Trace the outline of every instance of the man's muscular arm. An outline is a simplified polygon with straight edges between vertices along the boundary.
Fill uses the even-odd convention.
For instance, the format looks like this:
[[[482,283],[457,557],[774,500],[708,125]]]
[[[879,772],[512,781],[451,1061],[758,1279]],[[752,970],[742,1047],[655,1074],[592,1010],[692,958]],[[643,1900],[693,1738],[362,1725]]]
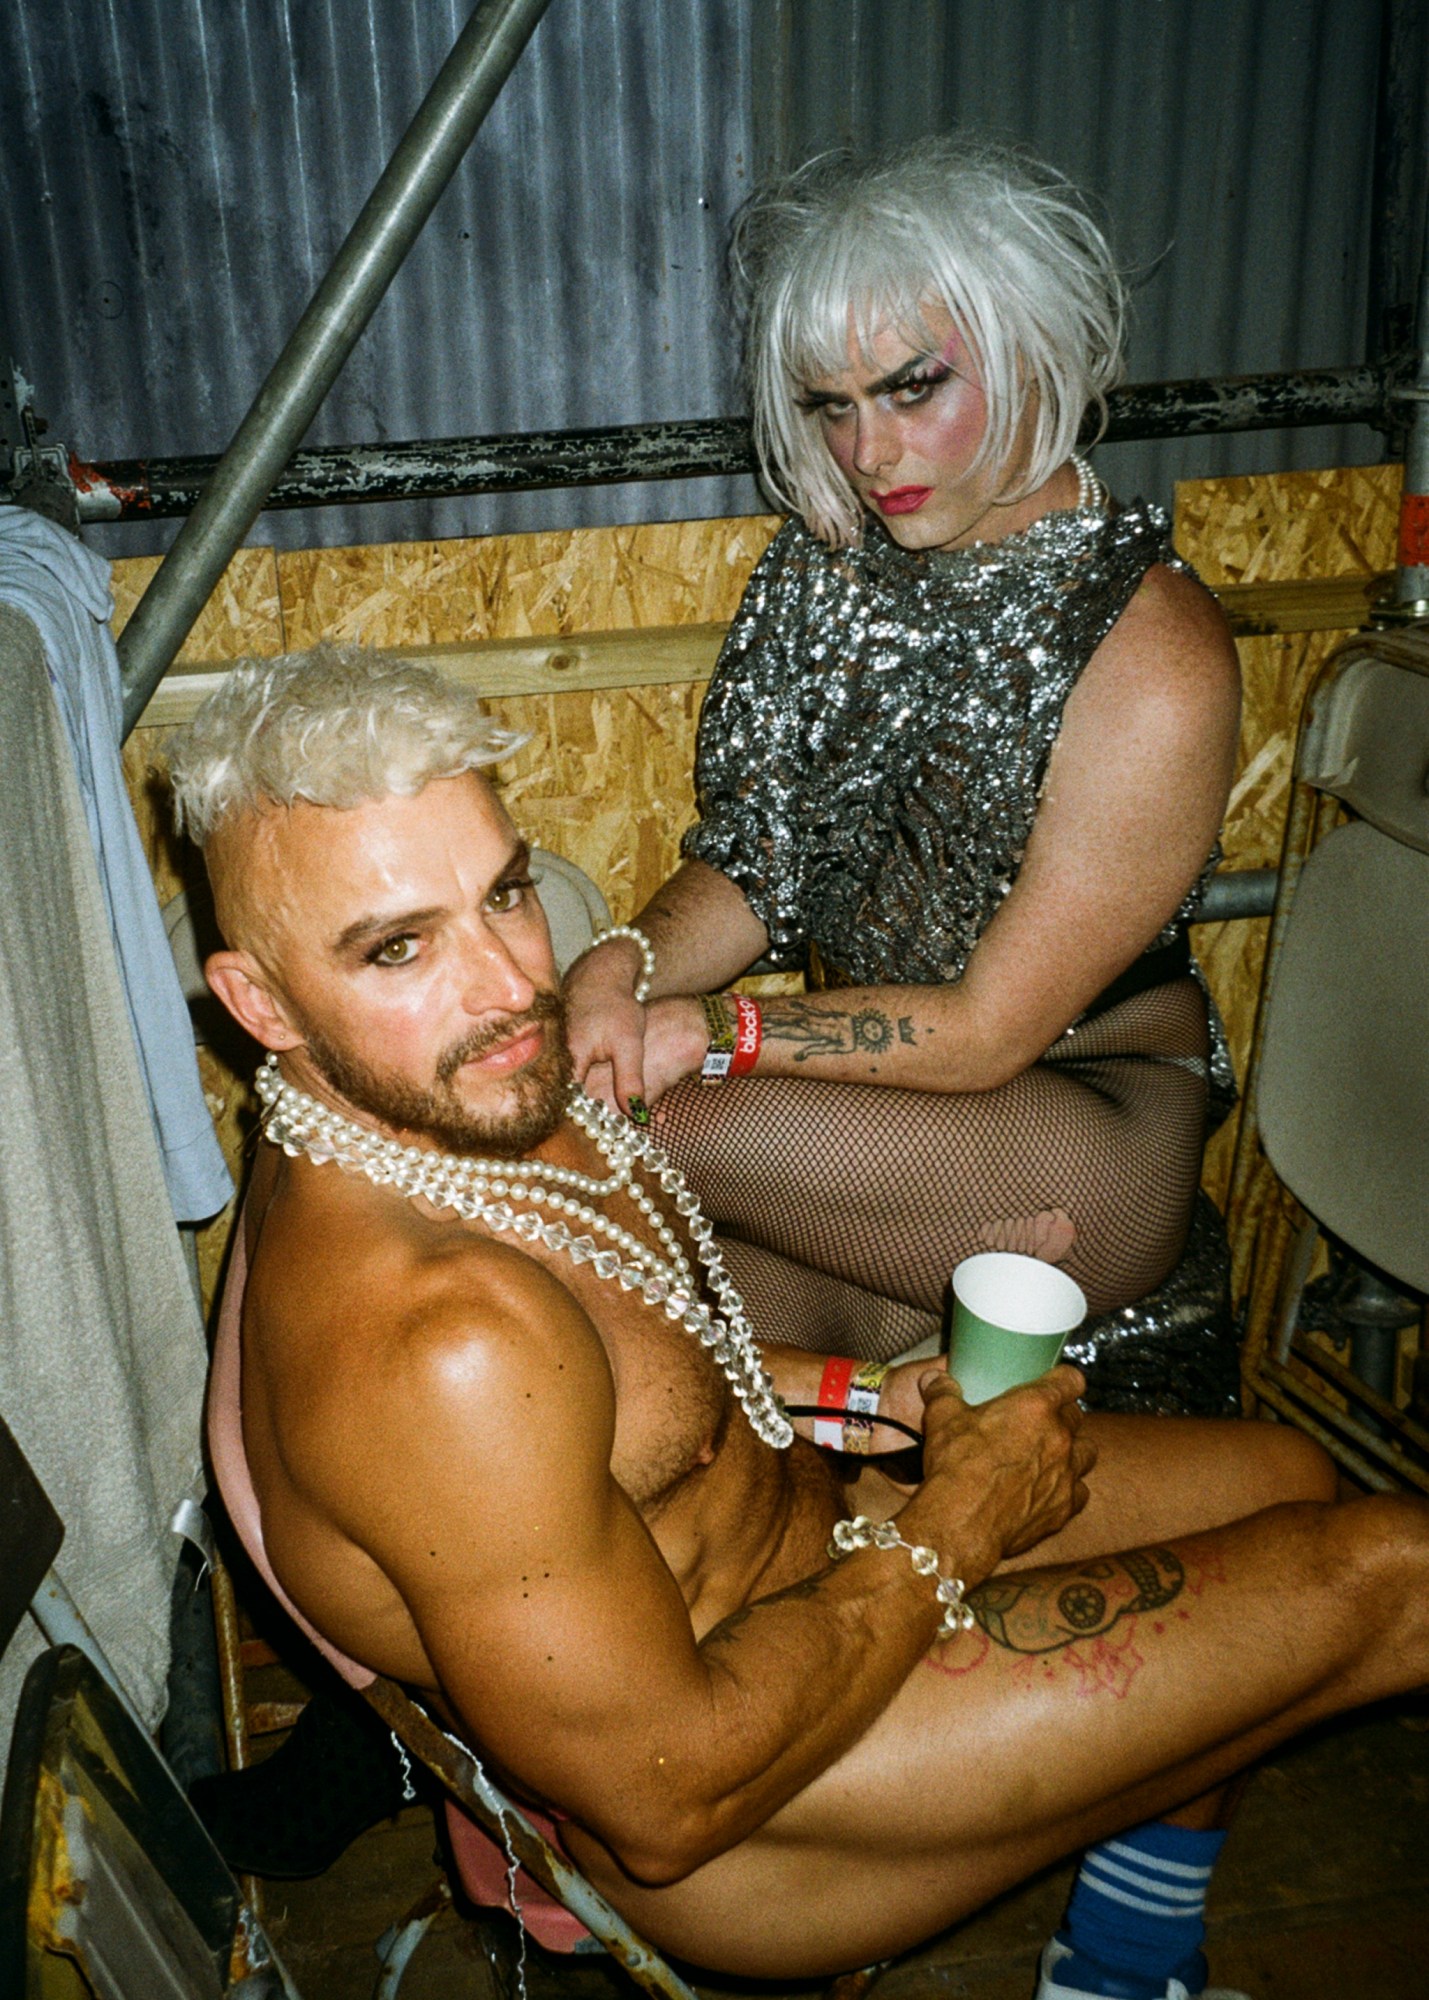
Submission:
[[[348,1437],[379,1439],[391,1478],[350,1480],[331,1502],[340,1526],[389,1576],[411,1613],[438,1686],[488,1756],[607,1845],[633,1876],[672,1882],[756,1829],[860,1736],[933,1640],[941,1608],[903,1552],[862,1552],[781,1594],[749,1604],[697,1643],[676,1581],[610,1469],[616,1407],[605,1349],[566,1288],[517,1253],[485,1249],[480,1326],[473,1328],[468,1284],[393,1351],[392,1380],[369,1370],[355,1393],[365,1405]],[[1077,1440],[1076,1371],[972,1413],[934,1370],[927,1405],[928,1479],[899,1519],[905,1537],[930,1543],[969,1584],[986,1577],[1004,1553],[1052,1531],[1080,1504],[1087,1453]]]

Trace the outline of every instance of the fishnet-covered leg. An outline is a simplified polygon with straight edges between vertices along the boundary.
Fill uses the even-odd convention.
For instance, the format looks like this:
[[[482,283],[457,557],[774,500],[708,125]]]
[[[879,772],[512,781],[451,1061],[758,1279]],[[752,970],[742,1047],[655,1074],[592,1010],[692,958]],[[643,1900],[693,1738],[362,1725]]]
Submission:
[[[1140,1299],[1170,1271],[1184,1243],[1199,1174],[1205,1111],[1206,1008],[1199,988],[1188,978],[1134,997],[1060,1040],[1049,1056],[995,1091],[946,1095],[800,1079],[752,1078],[711,1090],[688,1081],[662,1099],[656,1115],[658,1135],[723,1233],[773,1255],[751,1262],[741,1287],[764,1337],[791,1338],[813,1303],[822,1321],[829,1301],[810,1298],[810,1271],[840,1281],[848,1337],[860,1351],[888,1351],[879,1337],[890,1300],[921,1315],[940,1313],[953,1264],[982,1249],[1010,1249],[1055,1261],[1079,1282],[1094,1314]]]
[[[823,1353],[850,1353],[863,1360],[887,1360],[942,1335],[943,1314],[921,1311],[748,1242],[721,1235],[720,1248],[729,1276],[748,1305],[760,1341],[781,1343]]]

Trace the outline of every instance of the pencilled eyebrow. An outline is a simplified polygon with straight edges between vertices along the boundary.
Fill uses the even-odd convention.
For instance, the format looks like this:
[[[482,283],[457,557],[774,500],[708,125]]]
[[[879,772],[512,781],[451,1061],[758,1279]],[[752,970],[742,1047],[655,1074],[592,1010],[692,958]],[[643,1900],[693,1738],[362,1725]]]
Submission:
[[[946,368],[948,364],[935,354],[914,354],[898,368],[868,385],[868,393],[874,395],[891,393],[926,375],[930,369]]]
[[[449,913],[446,905],[434,905],[408,909],[364,914],[345,927],[335,940],[334,951],[338,956],[359,952],[364,946],[398,933],[426,928]],[[530,868],[530,847],[523,838],[513,842],[508,858],[491,881],[492,889],[515,875],[525,874]]]
[[[865,385],[864,393],[874,396],[892,393],[926,376],[928,370],[948,368],[950,364],[937,355],[915,353],[895,370]],[[805,407],[815,408],[824,404],[847,400],[841,391],[806,387],[801,389],[799,399]]]

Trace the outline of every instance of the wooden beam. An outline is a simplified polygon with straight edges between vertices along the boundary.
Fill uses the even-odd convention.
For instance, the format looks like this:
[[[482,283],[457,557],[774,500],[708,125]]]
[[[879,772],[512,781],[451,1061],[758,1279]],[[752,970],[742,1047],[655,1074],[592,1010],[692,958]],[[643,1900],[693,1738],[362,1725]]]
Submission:
[[[672,627],[640,628],[557,637],[489,640],[393,649],[402,656],[429,662],[445,674],[491,695],[518,695],[708,680],[728,627],[722,623]],[[173,727],[187,720],[233,665],[230,661],[202,662],[178,660],[165,677],[142,716],[140,726]]]
[[[1261,636],[1295,632],[1361,628],[1369,623],[1376,594],[1391,579],[1389,574],[1218,586],[1214,591],[1237,637]]]
[[[446,674],[494,697],[704,681],[709,678],[728,627],[721,622],[697,625],[642,628],[527,639],[498,639],[396,649],[405,657],[428,661]],[[1359,628],[1369,622],[1373,597],[1387,579],[1374,576],[1220,586],[1215,592],[1237,636]],[[178,660],[165,677],[141,718],[141,727],[173,727],[187,720],[233,663]]]

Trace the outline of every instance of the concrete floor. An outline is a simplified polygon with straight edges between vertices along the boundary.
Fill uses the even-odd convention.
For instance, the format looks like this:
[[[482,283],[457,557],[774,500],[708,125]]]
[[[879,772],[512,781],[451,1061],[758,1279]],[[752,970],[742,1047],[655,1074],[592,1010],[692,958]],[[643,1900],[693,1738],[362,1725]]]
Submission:
[[[1294,1745],[1256,1773],[1234,1826],[1211,1894],[1208,1946],[1214,1980],[1266,2000],[1423,2000],[1429,1993],[1429,1705],[1409,1703],[1372,1711]],[[416,1807],[364,1835],[321,1879],[265,1886],[264,1918],[304,2000],[368,2000],[377,1979],[374,1941],[435,1881],[433,1822],[428,1809]],[[877,1987],[878,2000],[1031,2000],[1037,1952],[1060,1916],[1072,1870],[1070,1864],[1032,1882],[890,1968]],[[447,1910],[418,1951],[401,1986],[401,2000],[502,2000],[472,1927]],[[527,1972],[531,2000],[608,2000],[635,1993],[603,1960],[533,1960]],[[787,1989],[696,1980],[703,1993],[728,2000],[781,2000]]]

